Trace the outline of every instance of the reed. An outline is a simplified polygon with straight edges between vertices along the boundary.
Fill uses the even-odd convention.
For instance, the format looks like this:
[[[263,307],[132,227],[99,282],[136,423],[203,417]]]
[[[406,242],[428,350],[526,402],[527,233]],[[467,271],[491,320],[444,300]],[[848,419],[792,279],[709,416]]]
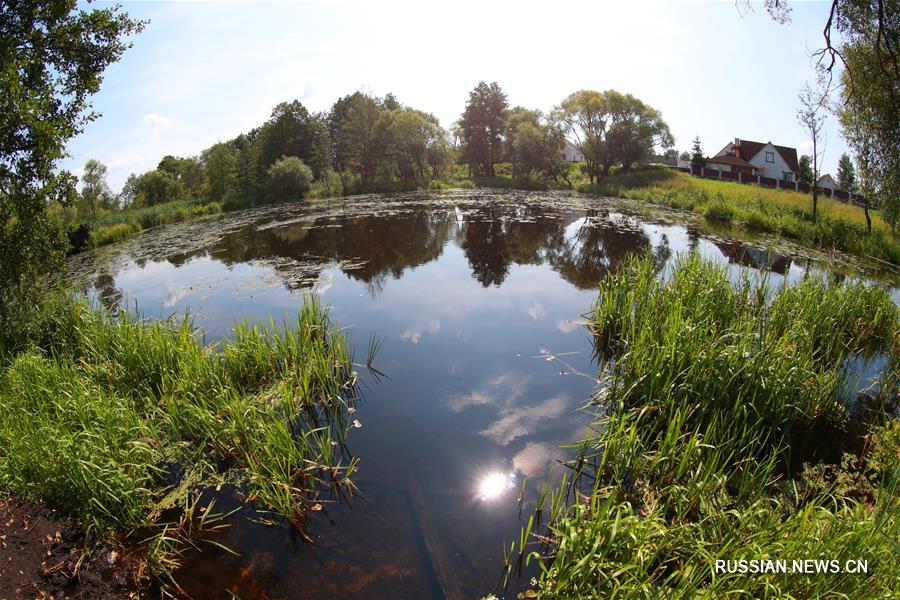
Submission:
[[[589,323],[611,382],[593,399],[594,418],[572,461],[572,484],[551,492],[545,531],[531,537],[540,547],[532,551],[520,540],[518,550],[543,568],[537,591],[548,597],[834,597],[838,596],[879,597],[896,589],[897,546],[900,522],[898,440],[895,415],[898,372],[889,368],[877,386],[860,395],[846,393],[849,361],[857,357],[886,357],[893,366],[900,346],[900,311],[886,291],[857,284],[830,285],[814,280],[781,287],[739,276],[695,256],[681,256],[669,273],[658,274],[650,258],[636,259],[602,281]],[[713,572],[716,559],[805,559],[868,560],[868,575],[737,574]],[[848,443],[839,465],[800,443],[821,431],[836,432],[835,445],[855,439],[849,424],[863,418],[862,450]]]
[[[308,508],[320,502],[323,493],[351,493],[356,462],[344,451],[349,409],[355,399],[355,376],[346,340],[330,323],[328,312],[314,297],[306,298],[295,323],[263,326],[238,322],[230,339],[209,346],[187,316],[147,322],[132,312],[113,316],[91,308],[85,301],[63,294],[46,302],[35,330],[41,332],[28,349],[12,359],[0,377],[0,491],[41,501],[84,524],[91,533],[117,532],[125,536],[149,528],[161,537],[147,547],[170,553],[151,562],[168,569],[173,532],[184,531],[189,522],[167,527],[159,521],[166,507],[191,505],[194,494],[224,481],[236,482],[257,505],[280,514],[302,529]],[[173,467],[179,475],[173,483],[166,473]]]

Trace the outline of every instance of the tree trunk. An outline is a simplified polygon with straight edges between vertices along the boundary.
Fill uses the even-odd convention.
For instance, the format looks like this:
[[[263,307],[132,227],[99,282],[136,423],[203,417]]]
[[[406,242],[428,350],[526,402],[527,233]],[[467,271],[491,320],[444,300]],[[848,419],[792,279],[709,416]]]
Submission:
[[[871,235],[872,229],[872,223],[869,211],[869,206],[868,195],[864,202],[864,212],[867,224],[867,233]]]
[[[812,217],[814,222],[816,221],[817,213],[818,186],[813,186],[813,204]]]

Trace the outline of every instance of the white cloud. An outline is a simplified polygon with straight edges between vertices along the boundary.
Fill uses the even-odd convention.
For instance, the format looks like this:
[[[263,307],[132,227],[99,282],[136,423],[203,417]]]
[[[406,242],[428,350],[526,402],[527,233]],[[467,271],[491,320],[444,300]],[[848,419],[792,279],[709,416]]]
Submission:
[[[542,320],[546,318],[547,314],[545,309],[542,304],[538,302],[534,302],[531,306],[526,309],[527,314],[534,320]]]
[[[538,405],[519,408],[508,408],[500,411],[498,420],[479,433],[485,436],[494,438],[501,445],[506,445],[523,436],[531,435],[547,423],[559,418],[571,410],[569,398],[563,396],[559,396],[548,399]]]
[[[152,138],[158,138],[164,133],[168,131],[174,126],[175,120],[172,118],[156,113],[148,113],[143,116],[143,122],[148,129],[149,133]]]

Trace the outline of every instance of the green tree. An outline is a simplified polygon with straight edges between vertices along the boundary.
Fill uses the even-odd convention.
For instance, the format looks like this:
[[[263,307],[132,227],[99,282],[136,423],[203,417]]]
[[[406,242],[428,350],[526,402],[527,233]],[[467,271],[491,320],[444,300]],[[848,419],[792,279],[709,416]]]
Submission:
[[[685,161],[689,161],[693,158],[692,157],[691,153],[687,151],[682,151],[678,154],[677,159]]]
[[[125,208],[137,208],[144,205],[143,197],[140,195],[138,183],[139,179],[136,174],[131,173],[127,178],[118,196],[117,202],[120,207]]]
[[[166,155],[160,162],[157,167],[158,170],[168,173],[174,179],[182,183],[186,194],[190,197],[194,198],[199,197],[203,184],[203,176],[202,167],[199,160],[194,157],[179,158],[171,155]]]
[[[579,90],[563,100],[558,113],[565,124],[571,141],[585,157],[585,169],[591,183],[605,177],[613,165],[617,164],[628,169],[651,154],[656,145],[666,148],[673,146],[674,140],[659,112],[630,94],[623,94],[613,90],[598,92],[591,90]]]
[[[896,143],[900,136],[900,17],[897,0],[832,0],[823,31],[824,46],[815,52],[817,75],[826,93],[832,89],[834,66],[843,63],[839,81],[841,101],[835,109],[844,135],[856,157],[859,168],[861,189],[866,199],[866,214],[868,219],[868,201],[873,198],[882,209],[882,217],[895,228],[900,218],[900,146]],[[765,0],[764,5],[774,19],[780,23],[789,22],[791,9],[785,0]],[[746,0],[742,0],[741,5],[750,6]]]
[[[706,161],[701,145],[701,142],[699,136],[695,136],[692,144],[691,157],[691,167],[692,171],[701,169],[705,167]]]
[[[278,159],[283,156],[295,156],[305,161],[309,160],[314,146],[315,134],[315,127],[313,118],[301,102],[295,100],[278,104],[273,110],[269,119],[260,129],[258,140],[260,146],[259,153],[259,168],[265,170]]]
[[[422,180],[428,178],[428,167],[432,166],[432,173],[443,161],[443,144],[446,134],[440,126],[436,117],[418,110],[407,108],[400,108],[390,112],[390,124],[387,131],[389,147],[389,151],[402,181]],[[437,144],[437,149],[431,150]]]
[[[388,149],[387,136],[391,121],[390,112],[385,109],[379,99],[365,94],[357,93],[352,96],[346,112],[346,120],[341,127],[341,147],[346,167],[357,174],[364,186],[374,182],[380,168],[384,163]]]
[[[799,164],[798,183],[812,186],[814,180],[814,176],[812,166],[812,158],[808,155],[801,155],[799,159]]]
[[[609,107],[602,93],[590,90],[580,90],[568,96],[562,103],[559,110],[560,118],[565,122],[570,141],[584,155],[584,168],[592,184],[601,177],[602,165],[608,163],[608,151],[605,138],[609,122]]]
[[[546,117],[540,111],[517,107],[509,111],[505,132],[505,138],[507,157],[513,165],[513,177],[534,178],[553,177],[566,178],[562,164],[562,154],[565,144],[565,135],[560,123],[552,118]]]
[[[851,41],[841,48],[847,66],[842,74],[841,101],[837,111],[843,134],[865,173],[860,191],[881,208],[883,218],[894,227],[900,222],[900,112],[900,73],[897,56],[900,52],[900,12],[894,7],[891,23],[882,33],[882,39],[890,40],[890,46],[879,46],[875,41],[878,35],[874,23],[862,18],[858,33],[851,34]],[[894,53],[886,52],[889,47]]]
[[[209,200],[220,201],[226,198],[234,189],[236,175],[237,157],[233,149],[224,143],[217,143],[203,152],[201,160],[206,183],[206,188]]]
[[[620,164],[624,170],[628,170],[652,154],[655,146],[667,149],[674,145],[674,139],[667,124],[661,117],[661,113],[630,94],[624,94],[611,90],[603,93],[609,106],[610,120],[606,142],[610,149],[608,153],[612,163]],[[604,176],[611,165],[607,164],[604,171]]]
[[[79,9],[75,0],[25,0],[3,4],[0,10],[0,136],[0,344],[8,350],[24,336],[29,312],[38,297],[41,283],[47,275],[58,273],[67,244],[58,226],[47,214],[48,203],[54,200],[68,205],[75,197],[73,178],[54,170],[58,160],[64,156],[66,143],[99,115],[90,110],[90,97],[99,90],[104,70],[119,59],[128,47],[126,37],[141,30],[143,24],[130,18],[117,7],[98,9]]]
[[[825,99],[807,84],[801,90],[798,96],[800,104],[797,111],[797,120],[809,136],[812,144],[812,152],[811,157],[812,161],[813,181],[818,183],[821,157],[824,150],[823,145],[823,135],[824,119],[823,108],[825,104]],[[814,184],[812,188],[812,217],[815,222],[817,215],[818,185]]]
[[[135,186],[136,190],[135,195],[141,198],[143,206],[151,206],[182,199],[184,195],[184,186],[167,172],[158,170],[154,170],[143,174],[137,179]]]
[[[82,185],[81,198],[79,202],[79,211],[83,220],[89,216],[92,221],[96,220],[96,211],[98,206],[109,209],[114,207],[115,199],[111,192],[106,179],[108,168],[97,160],[91,159],[86,162],[82,179]]]
[[[286,156],[275,161],[268,169],[268,176],[269,192],[275,200],[294,200],[303,198],[309,190],[313,177],[312,170],[297,157],[293,156]]]
[[[854,166],[851,158],[847,153],[843,153],[839,159],[836,176],[839,189],[851,193],[855,192],[856,188],[856,175]]]
[[[485,176],[495,176],[494,165],[501,160],[503,149],[503,134],[508,106],[507,98],[497,82],[487,84],[482,81],[471,91],[464,111],[458,123],[458,130],[462,145],[462,158],[477,174]]]

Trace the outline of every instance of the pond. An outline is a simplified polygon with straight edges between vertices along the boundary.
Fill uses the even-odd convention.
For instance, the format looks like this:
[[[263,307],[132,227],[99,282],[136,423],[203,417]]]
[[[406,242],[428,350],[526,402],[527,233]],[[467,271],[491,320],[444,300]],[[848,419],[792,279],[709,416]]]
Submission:
[[[526,479],[523,516],[529,513],[541,482],[560,476],[567,453],[560,446],[579,438],[589,417],[582,409],[595,389],[598,369],[583,319],[595,298],[597,281],[634,252],[649,252],[661,267],[671,263],[677,253],[693,249],[742,273],[768,277],[775,284],[829,271],[800,250],[775,253],[719,236],[705,236],[665,211],[642,217],[623,201],[582,197],[573,193],[459,191],[366,196],[343,201],[269,206],[149,231],[117,245],[72,257],[71,272],[95,300],[111,308],[137,305],[145,317],[189,312],[210,341],[226,337],[235,319],[291,321],[305,294],[317,294],[362,355],[373,332],[382,341],[375,363],[383,377],[361,370],[364,397],[355,415],[361,425],[349,435],[349,450],[359,459],[358,490],[349,501],[328,503],[311,517],[307,539],[276,520],[268,525],[247,508],[237,513],[218,540],[237,554],[211,547],[189,554],[176,579],[194,597],[335,597],[479,597],[496,589],[502,575],[503,543],[517,539],[521,525],[518,496]],[[226,488],[217,500],[219,509],[239,505]],[[511,583],[514,591],[536,573],[534,565]]]

